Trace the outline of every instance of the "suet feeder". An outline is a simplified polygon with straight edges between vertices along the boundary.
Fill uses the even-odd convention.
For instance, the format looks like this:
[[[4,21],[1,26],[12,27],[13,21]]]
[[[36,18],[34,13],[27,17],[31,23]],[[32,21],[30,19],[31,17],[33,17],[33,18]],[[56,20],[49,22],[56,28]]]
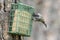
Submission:
[[[9,21],[9,29],[8,33],[13,34],[25,36],[30,36],[31,34],[32,28],[32,24],[33,20],[32,22],[32,16],[34,12],[34,8],[31,6],[21,3],[12,3],[11,6],[10,14]]]

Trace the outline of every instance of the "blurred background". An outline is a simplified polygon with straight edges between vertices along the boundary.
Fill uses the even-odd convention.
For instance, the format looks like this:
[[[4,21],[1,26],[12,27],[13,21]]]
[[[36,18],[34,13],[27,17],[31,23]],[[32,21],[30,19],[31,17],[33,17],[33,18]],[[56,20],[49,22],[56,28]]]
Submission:
[[[60,0],[20,0],[22,3],[30,5],[34,7],[35,9],[35,13],[40,13],[43,17],[47,25],[47,28],[45,28],[45,26],[41,23],[37,22],[33,22],[33,25],[31,37],[24,37],[24,40],[60,40]],[[9,3],[10,5],[13,1],[14,3],[14,0],[5,0],[6,4],[9,8],[10,7]],[[3,7],[3,2],[4,0],[0,0],[0,4],[1,2]],[[5,10],[10,10],[8,9],[7,9]],[[7,5],[7,4],[8,4],[9,5]],[[6,26],[6,25],[5,24],[5,26]],[[5,37],[6,37],[6,36],[5,35]]]

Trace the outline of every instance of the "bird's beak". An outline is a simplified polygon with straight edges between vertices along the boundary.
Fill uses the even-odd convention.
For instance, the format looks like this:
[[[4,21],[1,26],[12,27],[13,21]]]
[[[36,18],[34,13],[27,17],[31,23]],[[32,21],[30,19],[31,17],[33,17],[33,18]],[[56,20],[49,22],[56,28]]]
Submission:
[[[46,21],[42,22],[45,26],[46,28],[47,26],[48,25],[44,22]]]
[[[45,26],[46,28],[47,26],[47,25],[44,20],[45,19],[40,19],[40,22],[44,24]]]

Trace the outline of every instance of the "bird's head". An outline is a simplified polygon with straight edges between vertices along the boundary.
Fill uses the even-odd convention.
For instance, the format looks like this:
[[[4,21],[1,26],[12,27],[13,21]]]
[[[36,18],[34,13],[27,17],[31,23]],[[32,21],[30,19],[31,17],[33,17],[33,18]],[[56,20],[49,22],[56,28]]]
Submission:
[[[44,19],[40,13],[36,14],[33,14],[33,20],[36,21],[43,23],[45,26],[46,28],[47,26],[47,25],[44,20]]]

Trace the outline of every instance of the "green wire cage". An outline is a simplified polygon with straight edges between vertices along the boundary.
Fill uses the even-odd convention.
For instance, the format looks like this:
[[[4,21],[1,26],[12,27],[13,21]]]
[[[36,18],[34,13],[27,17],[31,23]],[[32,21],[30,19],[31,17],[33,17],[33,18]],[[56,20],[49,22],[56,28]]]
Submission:
[[[33,20],[32,22],[32,16],[34,12],[34,8],[28,5],[21,3],[12,3],[11,5],[12,7],[11,8],[9,20],[9,32],[7,33],[13,34],[26,36],[30,36],[31,34],[32,28],[32,24]]]

